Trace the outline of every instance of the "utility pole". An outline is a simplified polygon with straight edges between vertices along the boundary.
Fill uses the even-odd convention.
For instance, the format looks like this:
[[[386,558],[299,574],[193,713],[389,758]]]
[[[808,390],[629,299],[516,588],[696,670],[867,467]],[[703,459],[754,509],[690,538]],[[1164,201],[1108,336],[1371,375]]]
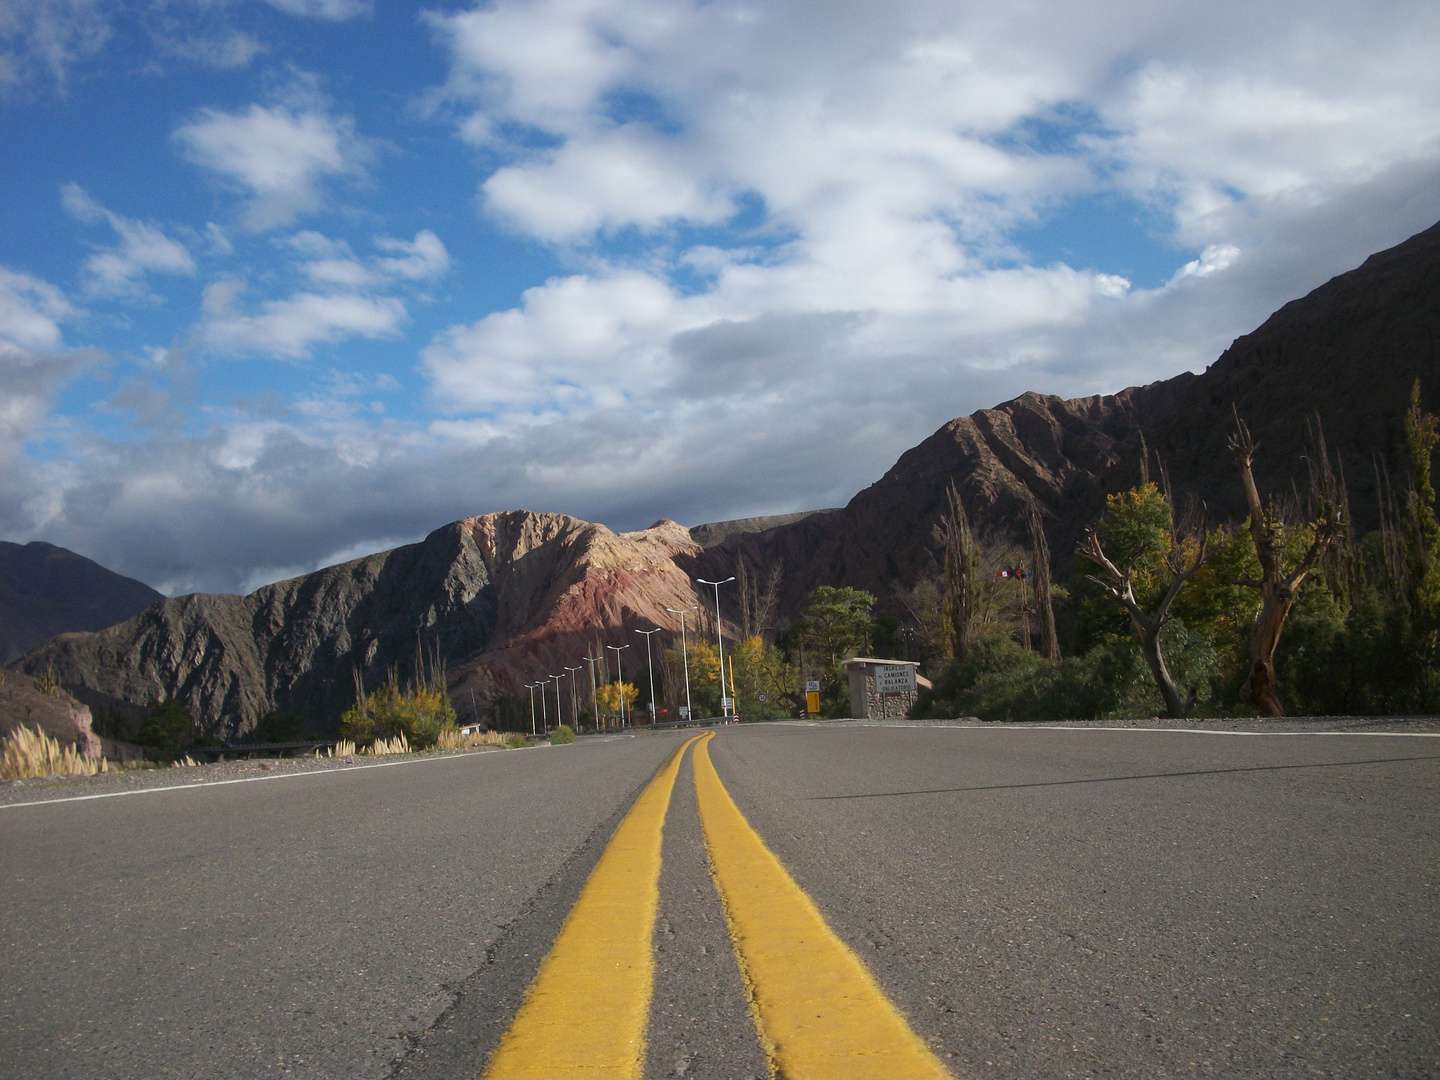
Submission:
[[[530,704],[532,720],[532,737],[537,735],[536,726],[536,717],[535,706],[534,689],[537,684],[526,684],[527,688],[530,692]]]
[[[698,609],[698,605],[693,605],[686,609],[674,609],[667,606],[666,611],[680,615],[682,638],[682,664],[684,668],[685,676],[686,704],[686,720],[693,719],[693,714],[691,703],[690,682],[688,668],[688,650],[685,627],[685,615]]]
[[[649,670],[649,674],[651,694],[650,703],[651,723],[654,724],[657,720],[657,712],[655,698],[655,690],[652,653],[651,652],[651,635],[661,631],[658,627],[649,631],[638,630],[634,631],[647,637],[647,663]]]
[[[736,580],[733,575],[729,578],[716,582],[694,579],[699,583],[715,587],[716,611],[717,650],[719,658],[722,719],[728,718],[729,714],[726,703],[731,700],[726,696],[725,677],[725,668],[723,652],[723,636],[721,630],[721,623],[719,593],[719,586]]]

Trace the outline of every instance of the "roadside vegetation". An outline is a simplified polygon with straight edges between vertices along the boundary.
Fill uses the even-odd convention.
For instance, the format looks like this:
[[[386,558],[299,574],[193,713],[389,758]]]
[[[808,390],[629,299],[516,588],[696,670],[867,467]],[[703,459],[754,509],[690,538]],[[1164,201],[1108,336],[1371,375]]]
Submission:
[[[1352,530],[1346,487],[1331,462],[1318,419],[1311,423],[1311,449],[1289,497],[1261,501],[1250,470],[1258,451],[1238,416],[1229,442],[1237,481],[1244,488],[1249,515],[1238,525],[1212,524],[1198,505],[1179,506],[1165,476],[1112,496],[1077,554],[1078,573],[1042,592],[1034,585],[1049,557],[1009,541],[971,536],[955,497],[946,526],[945,572],[903,597],[934,690],[921,692],[914,711],[920,717],[976,716],[988,720],[1102,719],[1148,715],[1332,715],[1430,713],[1440,710],[1440,532],[1431,469],[1440,424],[1421,410],[1418,382],[1399,424],[1407,450],[1404,475],[1391,478],[1376,464],[1380,528],[1358,538]],[[1037,634],[1047,615],[1058,627],[1059,657],[1047,656]],[[1032,577],[995,577],[1005,567],[1023,567]]]

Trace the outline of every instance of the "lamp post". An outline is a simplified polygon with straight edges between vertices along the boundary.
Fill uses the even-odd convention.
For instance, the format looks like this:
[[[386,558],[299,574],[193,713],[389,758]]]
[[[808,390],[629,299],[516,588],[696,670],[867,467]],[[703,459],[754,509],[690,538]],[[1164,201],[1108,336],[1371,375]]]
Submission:
[[[565,669],[571,679],[572,693],[572,717],[577,733],[580,729],[578,718],[578,697],[576,681],[573,673],[582,670],[581,666],[572,667],[565,664]]]
[[[685,615],[698,609],[698,605],[693,605],[686,609],[676,609],[665,607],[668,612],[680,615],[682,635],[682,663],[685,673],[686,703],[686,719],[693,719],[693,713],[691,705],[690,682],[688,670],[688,649],[685,628]]]
[[[621,724],[622,729],[626,726],[625,717],[625,701],[623,677],[623,671],[620,653],[631,646],[627,645],[618,647],[606,645],[605,648],[616,652],[618,689]]]
[[[723,637],[721,631],[721,622],[719,596],[719,586],[734,581],[736,577],[732,576],[719,582],[707,581],[703,579],[695,579],[698,583],[713,586],[715,590],[716,610],[717,649],[719,656],[721,701],[722,707],[722,719],[728,719],[729,713],[726,706],[726,702],[731,700],[726,696],[725,675],[725,667],[723,653]]]
[[[598,709],[598,686],[595,675],[595,664],[603,659],[603,651],[601,657],[592,657],[586,656],[582,658],[589,663],[592,683],[592,705],[594,709],[595,728],[598,733],[600,729],[600,719]]]
[[[543,679],[537,681],[536,685],[540,688],[541,716],[542,728],[545,732],[549,731],[547,704],[544,688],[544,684],[547,680]]]
[[[557,719],[556,723],[557,729],[562,723],[562,716],[563,710],[560,697],[560,679],[565,676],[552,674],[547,677],[555,682],[557,709]]]
[[[525,684],[530,693],[530,702],[532,718],[532,737],[537,735],[536,726],[536,720],[534,691],[536,684]]]
[[[656,711],[655,692],[652,654],[651,649],[651,636],[660,631],[658,627],[649,631],[638,630],[634,631],[647,637],[647,664],[649,671],[649,675],[651,694],[650,703],[651,721],[653,725],[657,721]]]

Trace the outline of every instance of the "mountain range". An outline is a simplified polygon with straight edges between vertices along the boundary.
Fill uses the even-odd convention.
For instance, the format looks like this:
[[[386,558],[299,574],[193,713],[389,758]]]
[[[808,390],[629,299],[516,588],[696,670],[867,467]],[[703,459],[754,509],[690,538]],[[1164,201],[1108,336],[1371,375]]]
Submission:
[[[1428,411],[1440,409],[1440,224],[1283,307],[1204,370],[1114,394],[1067,400],[1033,393],[952,421],[907,453],[879,480],[838,509],[685,528],[667,520],[639,532],[618,534],[572,517],[523,511],[489,514],[448,524],[419,542],[264,587],[247,596],[194,595],[165,600],[106,630],[61,635],[34,648],[19,663],[28,672],[53,666],[62,683],[83,700],[140,703],[174,696],[228,733],[241,733],[271,709],[298,710],[328,725],[352,702],[357,669],[372,686],[393,667],[408,676],[418,649],[444,657],[451,695],[463,706],[470,692],[516,691],[599,644],[634,644],[636,627],[680,628],[669,609],[703,604],[692,579],[729,576],[743,562],[755,575],[779,574],[781,618],[793,617],[817,584],[854,585],[893,608],[897,591],[937,572],[947,487],[954,483],[980,533],[1019,540],[1025,503],[1038,500],[1054,560],[1064,570],[1086,525],[1100,517],[1106,495],[1135,485],[1145,469],[1166,471],[1178,495],[1203,499],[1217,521],[1243,516],[1241,490],[1225,441],[1236,414],[1248,424],[1259,447],[1254,472],[1262,491],[1284,495],[1303,483],[1311,430],[1318,418],[1347,488],[1355,527],[1362,533],[1377,521],[1376,475],[1399,468],[1400,418],[1415,378],[1421,379]]]

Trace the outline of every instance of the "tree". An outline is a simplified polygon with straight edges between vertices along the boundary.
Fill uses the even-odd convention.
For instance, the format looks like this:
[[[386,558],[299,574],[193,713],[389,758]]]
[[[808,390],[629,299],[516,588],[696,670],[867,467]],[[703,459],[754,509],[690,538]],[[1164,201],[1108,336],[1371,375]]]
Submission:
[[[850,587],[837,588],[820,585],[810,594],[798,625],[800,643],[816,654],[827,657],[831,666],[836,666],[848,655],[854,655],[869,649],[872,626],[871,612],[876,598],[867,592]]]
[[[947,488],[948,513],[943,523],[945,543],[943,561],[944,590],[943,595],[944,620],[943,627],[948,643],[948,652],[951,659],[963,662],[973,635],[975,590],[978,567],[977,545],[966,512],[953,482]]]
[[[1403,419],[1404,437],[1409,459],[1411,489],[1408,494],[1409,602],[1423,623],[1440,611],[1440,523],[1436,517],[1436,495],[1432,481],[1432,458],[1440,438],[1440,419],[1421,410],[1421,384],[1417,377],[1412,388],[1409,405]]]
[[[1031,545],[1031,559],[1034,577],[1034,591],[1036,611],[1038,615],[1042,654],[1051,661],[1060,661],[1060,652],[1051,597],[1051,579],[1050,556],[1039,505],[1037,500],[1032,497],[1027,502],[1027,522]]]
[[[172,698],[152,705],[145,713],[139,728],[138,741],[145,749],[145,756],[151,760],[168,762],[177,760],[199,742],[200,731],[193,717],[181,702]]]
[[[1090,528],[1076,556],[1096,564],[1101,575],[1086,575],[1103,589],[1106,597],[1122,605],[1127,612],[1144,657],[1172,718],[1185,718],[1194,703],[1197,690],[1191,686],[1188,697],[1182,699],[1164,659],[1160,634],[1172,617],[1172,606],[1185,584],[1206,561],[1208,532],[1203,521],[1193,537],[1183,534],[1176,524],[1172,505],[1153,483],[1146,483],[1131,491],[1107,497],[1107,510],[1099,528]],[[1113,560],[1104,549],[1107,542],[1117,557]]]
[[[1283,514],[1272,501],[1262,504],[1253,475],[1252,463],[1256,448],[1248,429],[1235,413],[1235,428],[1228,443],[1240,472],[1249,514],[1249,529],[1260,570],[1260,579],[1246,579],[1241,583],[1260,591],[1261,603],[1251,633],[1249,650],[1250,672],[1240,696],[1263,716],[1284,716],[1284,711],[1278,695],[1274,660],[1282,632],[1299,587],[1343,528],[1340,506],[1322,491],[1316,493],[1315,522],[1305,527],[1311,530],[1312,540],[1299,560],[1287,572],[1284,557],[1289,534]]]

